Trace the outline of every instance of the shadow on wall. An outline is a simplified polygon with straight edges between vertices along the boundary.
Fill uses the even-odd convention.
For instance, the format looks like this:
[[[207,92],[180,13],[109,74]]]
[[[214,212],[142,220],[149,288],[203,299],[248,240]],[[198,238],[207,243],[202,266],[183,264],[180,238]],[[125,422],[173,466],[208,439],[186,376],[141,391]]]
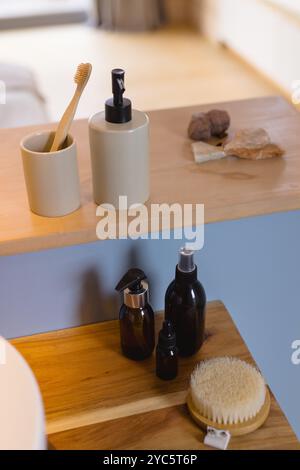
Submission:
[[[102,278],[105,274],[105,266],[102,267],[102,270],[95,266],[91,266],[83,272],[79,280],[80,286],[79,288],[80,292],[78,312],[78,324],[86,324],[116,319],[118,318],[120,304],[121,300],[117,292],[109,294],[102,289]],[[120,272],[120,278],[129,268],[137,267],[144,269],[142,265],[140,251],[141,246],[138,244],[132,244],[129,249],[127,255],[124,272]],[[118,283],[119,279],[115,279],[115,285]]]
[[[104,294],[101,288],[101,277],[98,270],[95,268],[90,268],[85,271],[80,280],[81,286],[81,292],[79,304],[78,318],[79,316],[78,324],[85,324],[109,320],[117,318],[117,299],[115,295],[104,295]]]

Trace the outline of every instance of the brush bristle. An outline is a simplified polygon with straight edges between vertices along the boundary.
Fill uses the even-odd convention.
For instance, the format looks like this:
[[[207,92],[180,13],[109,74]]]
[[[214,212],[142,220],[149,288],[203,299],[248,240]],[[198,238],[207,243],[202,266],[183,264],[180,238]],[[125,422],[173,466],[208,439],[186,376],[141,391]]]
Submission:
[[[76,84],[81,84],[85,83],[88,79],[90,75],[92,67],[90,63],[81,63],[77,68],[76,75],[75,73],[74,80]]]
[[[255,367],[237,358],[225,357],[221,358],[214,358],[200,363],[196,367],[192,374],[190,383],[192,400],[199,413],[206,418],[218,424],[233,424],[242,423],[256,416],[261,409],[265,402],[266,394],[266,387],[264,379]]]

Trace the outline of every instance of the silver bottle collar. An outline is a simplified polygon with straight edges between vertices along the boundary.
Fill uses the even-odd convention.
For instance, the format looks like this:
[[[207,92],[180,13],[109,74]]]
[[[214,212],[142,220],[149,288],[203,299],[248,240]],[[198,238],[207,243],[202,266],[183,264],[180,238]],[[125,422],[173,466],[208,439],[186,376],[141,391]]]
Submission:
[[[134,308],[141,308],[145,306],[148,302],[148,293],[149,289],[148,284],[144,279],[141,283],[142,287],[142,291],[139,293],[132,293],[128,287],[124,291],[124,303],[127,307]]]

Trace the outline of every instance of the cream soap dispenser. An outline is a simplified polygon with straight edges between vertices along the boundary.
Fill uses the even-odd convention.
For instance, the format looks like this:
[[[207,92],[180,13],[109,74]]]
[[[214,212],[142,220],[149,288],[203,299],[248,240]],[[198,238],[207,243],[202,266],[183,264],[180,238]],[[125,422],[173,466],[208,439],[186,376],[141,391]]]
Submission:
[[[105,104],[105,111],[97,113],[89,119],[89,135],[92,170],[94,199],[97,205],[110,204],[117,209],[124,209],[123,203],[119,206],[120,196],[127,196],[127,206],[145,203],[149,197],[149,119],[145,113],[132,109],[131,101],[123,96],[125,90],[124,85],[124,69],[112,69],[112,89],[113,97],[107,100]]]

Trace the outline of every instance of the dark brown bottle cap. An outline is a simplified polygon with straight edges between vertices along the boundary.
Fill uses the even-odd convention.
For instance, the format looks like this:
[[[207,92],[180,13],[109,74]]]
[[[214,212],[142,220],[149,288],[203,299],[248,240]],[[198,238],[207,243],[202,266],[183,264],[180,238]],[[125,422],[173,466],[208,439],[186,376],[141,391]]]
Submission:
[[[171,321],[170,320],[166,320],[163,322],[163,326],[161,330],[160,329],[158,345],[160,349],[172,349],[177,346],[176,345],[176,335]]]

